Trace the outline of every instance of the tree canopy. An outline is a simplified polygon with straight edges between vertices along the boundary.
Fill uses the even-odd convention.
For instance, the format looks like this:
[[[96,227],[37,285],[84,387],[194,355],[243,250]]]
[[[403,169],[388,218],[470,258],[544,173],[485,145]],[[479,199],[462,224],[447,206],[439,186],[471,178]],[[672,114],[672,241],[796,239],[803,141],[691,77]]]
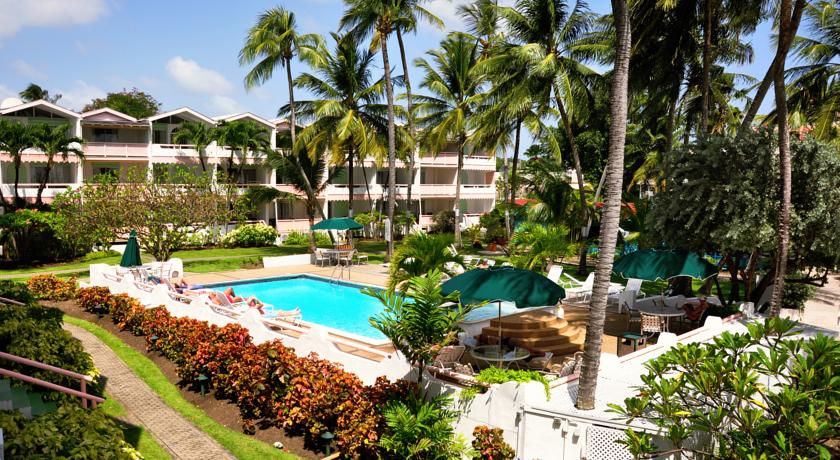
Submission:
[[[94,99],[82,109],[84,112],[104,108],[110,108],[126,114],[138,119],[146,118],[157,114],[162,105],[153,96],[136,88],[129,90],[124,89],[118,92],[110,92],[103,98],[98,98]]]

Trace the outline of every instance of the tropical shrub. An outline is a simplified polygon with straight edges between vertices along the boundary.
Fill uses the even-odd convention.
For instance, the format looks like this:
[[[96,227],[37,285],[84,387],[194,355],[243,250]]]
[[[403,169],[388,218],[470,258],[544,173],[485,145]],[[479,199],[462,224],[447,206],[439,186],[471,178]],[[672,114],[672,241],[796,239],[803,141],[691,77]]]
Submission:
[[[103,388],[90,355],[86,353],[80,342],[68,332],[62,329],[62,311],[52,308],[46,308],[36,304],[22,305],[0,305],[0,350],[82,374],[93,376],[95,380],[88,384],[88,392],[101,396]],[[36,370],[18,363],[9,362],[4,364],[5,368],[70,388],[79,388],[77,379],[42,370]],[[78,403],[76,397],[57,393],[47,393],[47,398]]]
[[[426,364],[432,361],[441,348],[453,342],[460,330],[459,324],[474,306],[470,305],[460,305],[457,292],[444,296],[441,291],[441,273],[435,269],[427,275],[411,278],[404,293],[391,290],[377,290],[367,287],[361,291],[379,300],[385,307],[384,311],[376,316],[370,318],[371,325],[392,341],[396,349],[413,365],[418,366],[418,382],[420,382]],[[441,308],[449,302],[458,306]]]
[[[485,229],[484,239],[486,243],[499,242],[506,239],[504,216],[500,211],[494,208],[492,211],[482,214],[479,219],[479,226]]]
[[[550,399],[550,391],[549,382],[543,374],[533,370],[505,369],[490,367],[480,371],[476,377],[476,381],[488,384],[499,384],[507,382],[515,382],[524,383],[534,381],[541,383],[544,388],[546,399]]]
[[[5,454],[7,459],[62,458],[71,459],[98,458],[134,460],[141,458],[140,454],[125,441],[123,434],[114,421],[97,409],[82,409],[77,402],[63,404],[54,412],[41,415],[29,420],[17,411],[0,411],[0,428],[3,432]]]
[[[570,243],[568,228],[558,225],[545,225],[537,223],[528,222],[521,225],[514,233],[510,242],[511,263],[518,268],[540,271],[544,271],[549,264],[556,259],[575,253],[575,246]]]
[[[62,300],[67,300],[75,297],[77,288],[77,281],[76,277],[72,277],[67,280],[63,280],[51,274],[32,276],[27,280],[27,284],[31,293],[38,299],[51,300],[57,301]]]
[[[453,460],[462,459],[469,449],[463,437],[455,433],[453,425],[457,418],[457,412],[449,409],[452,401],[448,396],[438,396],[427,402],[418,394],[412,392],[407,398],[393,401],[386,406],[384,413],[387,429],[379,441],[379,446],[386,452],[382,457],[389,459],[406,459]]]
[[[275,228],[265,224],[259,223],[240,226],[225,235],[222,239],[222,244],[227,247],[257,247],[273,245],[278,235]]]
[[[77,292],[76,298],[80,308],[85,311],[98,314],[108,313],[110,308],[110,302],[112,297],[107,287],[92,286],[85,288],[80,288]]]
[[[445,211],[441,211],[433,215],[433,223],[430,229],[430,233],[454,233],[455,225],[455,214],[453,210],[449,210]]]
[[[16,211],[0,215],[0,242],[4,247],[3,254],[17,262],[28,263],[39,262],[43,263],[64,260],[80,255],[91,248],[83,245],[79,246],[62,238],[62,232],[64,225],[62,218],[57,214],[50,212],[44,212],[32,209],[20,209]]]
[[[804,310],[806,302],[813,297],[816,291],[816,287],[809,284],[786,282],[784,284],[784,288],[781,303],[781,308]]]
[[[285,245],[306,246],[309,244],[309,235],[303,232],[293,231],[288,234],[284,242]],[[332,242],[326,232],[320,231],[315,231],[316,246],[332,246]]]
[[[90,261],[94,261],[109,257],[114,257],[122,255],[118,251],[110,250],[95,250],[97,251],[90,252],[81,257],[81,261],[87,262]]]
[[[365,227],[362,231],[368,236],[375,238],[379,238],[384,228],[383,217],[382,213],[375,211],[370,211],[372,212],[361,213],[354,215],[353,219],[361,225]]]
[[[24,303],[29,303],[36,300],[30,291],[27,284],[8,280],[0,280],[0,297],[15,300]]]
[[[455,241],[451,235],[431,235],[423,233],[416,233],[408,236],[396,250],[390,265],[390,274],[388,282],[389,289],[395,289],[411,278],[428,274],[431,270],[436,270],[451,276],[455,274],[455,270],[459,267],[464,268],[463,257],[453,254],[448,247]]]
[[[473,432],[474,441],[472,442],[473,454],[472,458],[476,460],[513,460],[515,457],[515,452],[513,448],[503,440],[503,431],[499,428],[492,428],[485,426],[477,426]]]
[[[669,454],[715,458],[779,459],[784,458],[833,458],[826,442],[840,436],[840,380],[837,376],[840,359],[840,342],[836,338],[819,335],[806,339],[794,337],[796,323],[783,318],[770,318],[761,323],[748,324],[746,334],[725,332],[712,342],[680,344],[645,364],[647,370],[637,396],[625,399],[624,405],[610,405],[613,411],[630,421],[640,419],[656,425],[671,444]],[[628,429],[623,442],[635,458],[655,457],[661,451],[650,435]]]
[[[323,432],[328,431],[338,434],[337,445],[349,457],[376,458],[381,451],[377,443],[387,429],[383,412],[387,403],[404,398],[414,388],[407,382],[391,383],[381,378],[372,386],[364,386],[355,375],[344,370],[340,366],[313,355],[301,358],[279,340],[253,345],[247,329],[235,324],[220,327],[188,318],[173,317],[164,307],[146,309],[124,295],[112,295],[100,288],[80,289],[77,299],[84,309],[99,309],[103,304],[112,315],[112,320],[131,328],[135,334],[145,335],[148,349],[158,352],[175,364],[179,377],[195,387],[200,375],[208,377],[207,384],[214,389],[216,397],[229,399],[239,406],[245,432],[255,432],[257,423],[282,427],[293,433],[301,433],[310,446],[316,446]],[[55,322],[60,325],[60,315]]]

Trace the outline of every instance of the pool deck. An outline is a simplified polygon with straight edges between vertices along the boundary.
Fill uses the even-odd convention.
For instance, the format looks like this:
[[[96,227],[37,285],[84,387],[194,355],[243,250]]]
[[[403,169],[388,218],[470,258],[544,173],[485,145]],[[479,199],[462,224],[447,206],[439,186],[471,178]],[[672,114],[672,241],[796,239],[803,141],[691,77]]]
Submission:
[[[200,284],[221,283],[233,281],[275,277],[294,274],[309,274],[322,276],[327,278],[338,275],[338,270],[334,270],[334,267],[320,267],[312,265],[300,265],[284,267],[234,270],[221,272],[213,272],[197,274],[186,272],[185,277],[188,282]],[[388,268],[378,264],[353,265],[348,279],[347,270],[341,280],[384,287],[388,278]]]

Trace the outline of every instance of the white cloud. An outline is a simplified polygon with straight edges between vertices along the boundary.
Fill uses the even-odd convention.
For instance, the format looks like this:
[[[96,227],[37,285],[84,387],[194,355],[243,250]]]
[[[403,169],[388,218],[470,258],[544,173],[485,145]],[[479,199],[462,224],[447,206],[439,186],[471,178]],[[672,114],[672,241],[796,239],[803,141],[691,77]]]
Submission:
[[[71,89],[62,89],[55,92],[62,94],[62,97],[57,104],[70,108],[74,110],[79,111],[86,105],[96,98],[104,97],[107,93],[97,86],[89,84],[81,80],[75,80]]]
[[[21,59],[16,59],[9,64],[13,71],[14,71],[20,75],[31,78],[36,79],[46,79],[47,75],[40,71],[39,71],[27,62]]]
[[[0,84],[0,101],[1,101],[6,98],[13,97],[18,97],[18,93],[17,92],[12,90],[6,86],[2,84]]]
[[[24,28],[29,27],[56,27],[69,26],[93,22],[108,12],[107,0],[0,0],[0,37],[11,37]]]
[[[216,111],[216,114],[230,114],[243,112],[247,111],[238,101],[228,96],[216,95],[211,97],[210,104],[211,108]]]
[[[426,5],[425,8],[434,14],[444,21],[445,24],[444,31],[463,30],[463,21],[457,13],[457,9],[458,5],[470,3],[465,0],[433,0]],[[424,22],[422,27],[440,32],[439,28],[431,26]]]
[[[215,95],[229,94],[233,89],[233,85],[222,75],[216,71],[202,67],[195,61],[176,56],[167,61],[166,65],[166,69],[170,76],[182,87],[190,91]]]

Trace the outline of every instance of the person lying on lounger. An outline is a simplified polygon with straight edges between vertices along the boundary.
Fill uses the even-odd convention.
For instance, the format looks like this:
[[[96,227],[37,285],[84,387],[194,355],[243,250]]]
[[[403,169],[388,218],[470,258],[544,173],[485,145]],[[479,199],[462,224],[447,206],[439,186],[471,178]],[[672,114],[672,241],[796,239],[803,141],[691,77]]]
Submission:
[[[236,295],[232,288],[229,287],[221,293],[214,291],[210,292],[209,297],[212,302],[218,305],[227,307],[230,304],[241,304],[243,303],[252,308],[259,310],[261,314],[265,314],[263,309],[264,305],[260,300],[253,296],[246,299]],[[220,299],[219,296],[224,296],[224,300]]]
[[[185,278],[181,277],[170,281],[175,290],[180,293],[184,293],[188,291],[197,291],[203,288],[205,286],[198,284],[190,284]]]

